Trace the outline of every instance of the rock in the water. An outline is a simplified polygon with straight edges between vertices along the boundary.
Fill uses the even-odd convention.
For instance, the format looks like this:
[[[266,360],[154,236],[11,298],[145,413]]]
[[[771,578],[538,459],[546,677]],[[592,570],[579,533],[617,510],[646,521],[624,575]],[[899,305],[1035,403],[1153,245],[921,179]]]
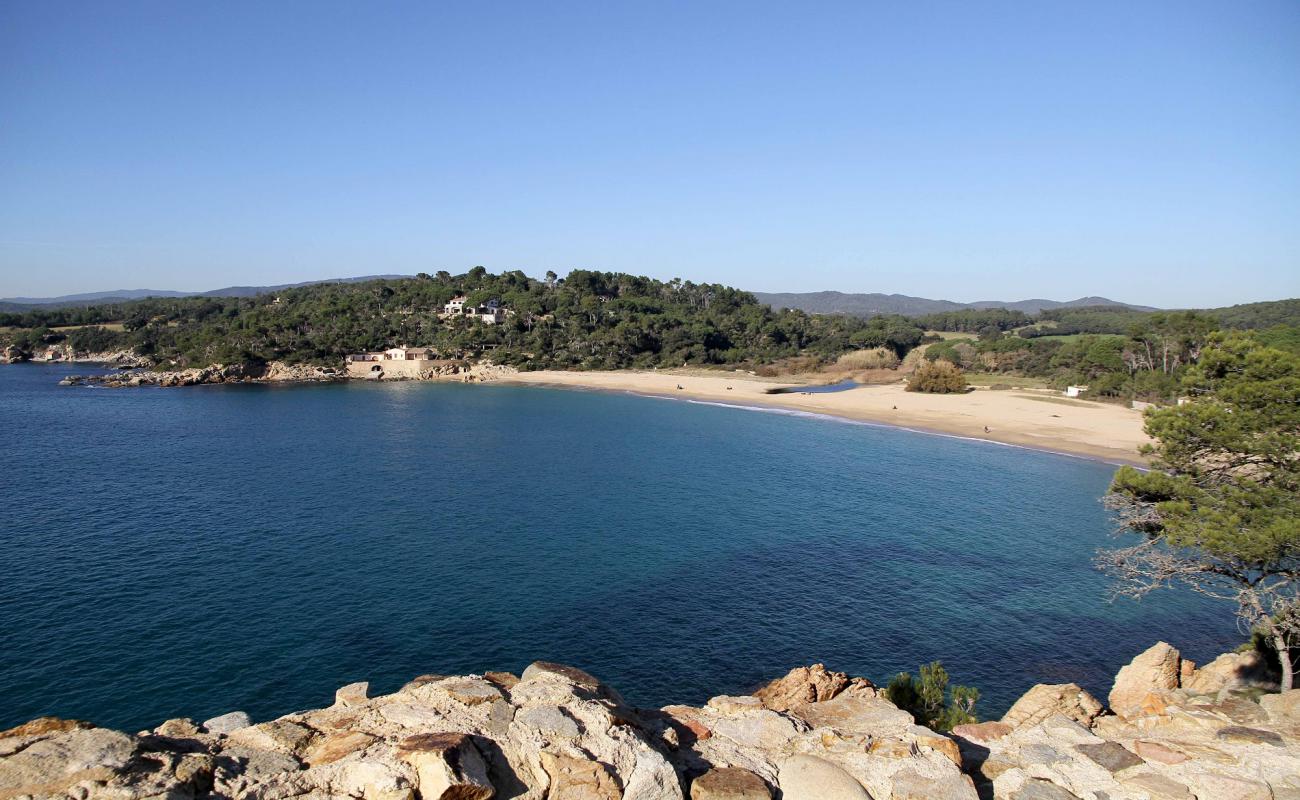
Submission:
[[[872,800],[867,791],[854,777],[830,761],[809,755],[795,755],[782,762],[779,771],[779,785],[784,800]]]
[[[772,795],[766,783],[758,776],[749,770],[734,767],[712,768],[692,782],[690,792],[690,800],[771,800]]]
[[[399,746],[399,755],[416,770],[420,800],[490,800],[496,792],[488,777],[487,766],[468,735],[459,733],[432,733],[414,735],[403,740]]]
[[[234,711],[204,721],[201,727],[211,734],[229,734],[241,728],[251,725],[252,721],[248,714],[242,711]]]
[[[1001,720],[1005,724],[1014,727],[1037,724],[1056,714],[1062,714],[1087,727],[1103,712],[1103,705],[1088,692],[1074,683],[1060,684],[1039,684],[1034,686],[1011,707]]]
[[[1158,642],[1119,671],[1108,699],[1112,711],[1125,719],[1130,719],[1148,714],[1157,706],[1164,707],[1162,696],[1179,687],[1181,658],[1178,650],[1164,642]]]

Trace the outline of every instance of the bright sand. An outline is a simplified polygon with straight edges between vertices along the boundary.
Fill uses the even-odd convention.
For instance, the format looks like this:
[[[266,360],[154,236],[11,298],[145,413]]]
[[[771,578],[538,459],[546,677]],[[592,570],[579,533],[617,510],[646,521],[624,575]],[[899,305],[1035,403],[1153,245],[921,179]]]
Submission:
[[[1136,448],[1151,440],[1143,433],[1141,412],[1114,405],[1069,399],[1043,390],[977,390],[963,395],[942,395],[906,392],[901,384],[864,386],[838,392],[803,394],[797,392],[767,395],[766,390],[791,385],[741,373],[706,374],[688,371],[540,371],[512,374],[505,382],[629,392],[677,398],[793,410],[892,425],[1091,457],[1113,462],[1144,464]]]

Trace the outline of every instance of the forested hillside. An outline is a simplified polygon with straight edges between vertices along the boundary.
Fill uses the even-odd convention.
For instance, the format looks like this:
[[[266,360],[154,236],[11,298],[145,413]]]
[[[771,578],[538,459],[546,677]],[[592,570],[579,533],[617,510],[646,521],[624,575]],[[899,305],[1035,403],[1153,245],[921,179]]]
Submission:
[[[536,280],[516,271],[495,275],[478,266],[461,276],[447,274],[287,287],[281,291],[241,297],[171,297],[0,313],[0,343],[18,360],[60,344],[79,354],[129,350],[163,368],[278,361],[339,366],[344,354],[402,346],[431,346],[444,358],[489,360],[523,369],[603,369],[716,365],[765,369],[765,375],[787,370],[877,370],[870,380],[900,380],[906,371],[889,371],[914,348],[926,343],[925,358],[949,361],[968,372],[1026,378],[1048,386],[1084,385],[1094,399],[1169,401],[1176,396],[1181,375],[1218,329],[1249,329],[1265,344],[1300,353],[1300,300],[1287,300],[1196,312],[1147,312],[1116,305],[1046,309],[1035,315],[1012,309],[948,309],[920,317],[824,315],[768,307],[752,294],[729,287],[580,270]],[[445,303],[463,294],[471,305],[497,298],[509,312],[502,324],[439,316]]]
[[[1143,312],[1115,306],[1046,310],[1017,328],[1014,313],[1003,310],[954,312],[920,318],[930,329],[973,334],[969,337],[951,337],[927,347],[926,359],[951,361],[969,372],[1039,378],[1052,386],[1081,385],[1087,388],[1085,396],[1100,399],[1172,400],[1178,394],[1183,372],[1197,361],[1201,351],[1221,330],[1250,330],[1262,344],[1300,354],[1300,301],[1285,300],[1201,311]]]
[[[76,352],[130,349],[161,364],[187,366],[272,360],[337,364],[344,354],[399,345],[431,346],[450,357],[476,357],[490,352],[493,361],[525,368],[608,368],[694,364],[759,364],[801,354],[830,356],[852,348],[888,347],[901,357],[922,341],[922,328],[901,318],[860,319],[842,316],[813,316],[800,311],[773,311],[749,293],[720,285],[675,281],[663,282],[637,276],[577,270],[562,279],[550,272],[542,281],[517,272],[494,275],[479,267],[457,277],[444,272],[407,279],[314,285],[251,297],[158,298],[102,305],[0,314],[8,344],[28,349],[65,340]],[[447,300],[463,293],[473,305],[496,297],[512,313],[502,325],[488,325],[468,319],[443,320],[438,316]]]

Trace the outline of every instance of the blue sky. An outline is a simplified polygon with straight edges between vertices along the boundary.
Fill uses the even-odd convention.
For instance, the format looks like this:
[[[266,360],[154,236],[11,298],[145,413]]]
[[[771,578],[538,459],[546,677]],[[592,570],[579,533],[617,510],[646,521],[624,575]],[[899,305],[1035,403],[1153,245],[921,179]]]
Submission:
[[[202,289],[378,273],[521,269],[533,275],[579,267],[721,282],[761,291],[882,291],[964,300],[1099,295],[1162,306],[1208,306],[1300,295],[1300,2],[1233,2],[570,3],[80,2],[3,0],[0,4],[0,297],[126,288]]]

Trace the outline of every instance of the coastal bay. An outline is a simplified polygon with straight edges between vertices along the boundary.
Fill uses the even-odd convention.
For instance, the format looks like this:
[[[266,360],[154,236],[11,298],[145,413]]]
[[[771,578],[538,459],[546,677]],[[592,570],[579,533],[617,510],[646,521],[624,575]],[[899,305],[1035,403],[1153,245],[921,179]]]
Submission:
[[[134,729],[174,716],[204,717],[241,707],[259,720],[320,704],[336,687],[358,679],[390,692],[415,675],[520,669],[537,658],[578,664],[611,681],[643,708],[743,691],[796,665],[815,662],[878,680],[940,658],[958,682],[980,687],[982,713],[997,716],[1033,683],[1075,681],[1100,696],[1117,669],[1161,632],[1197,662],[1236,646],[1241,636],[1214,602],[1180,592],[1111,605],[1105,578],[1090,566],[1096,549],[1111,543],[1111,525],[1099,501],[1114,470],[1104,463],[897,429],[727,408],[606,392],[491,383],[353,381],[330,384],[244,384],[120,390],[57,385],[85,365],[17,365],[0,368],[0,412],[11,424],[2,446],[8,504],[0,547],[0,600],[9,615],[0,656],[2,725],[49,713]]]

